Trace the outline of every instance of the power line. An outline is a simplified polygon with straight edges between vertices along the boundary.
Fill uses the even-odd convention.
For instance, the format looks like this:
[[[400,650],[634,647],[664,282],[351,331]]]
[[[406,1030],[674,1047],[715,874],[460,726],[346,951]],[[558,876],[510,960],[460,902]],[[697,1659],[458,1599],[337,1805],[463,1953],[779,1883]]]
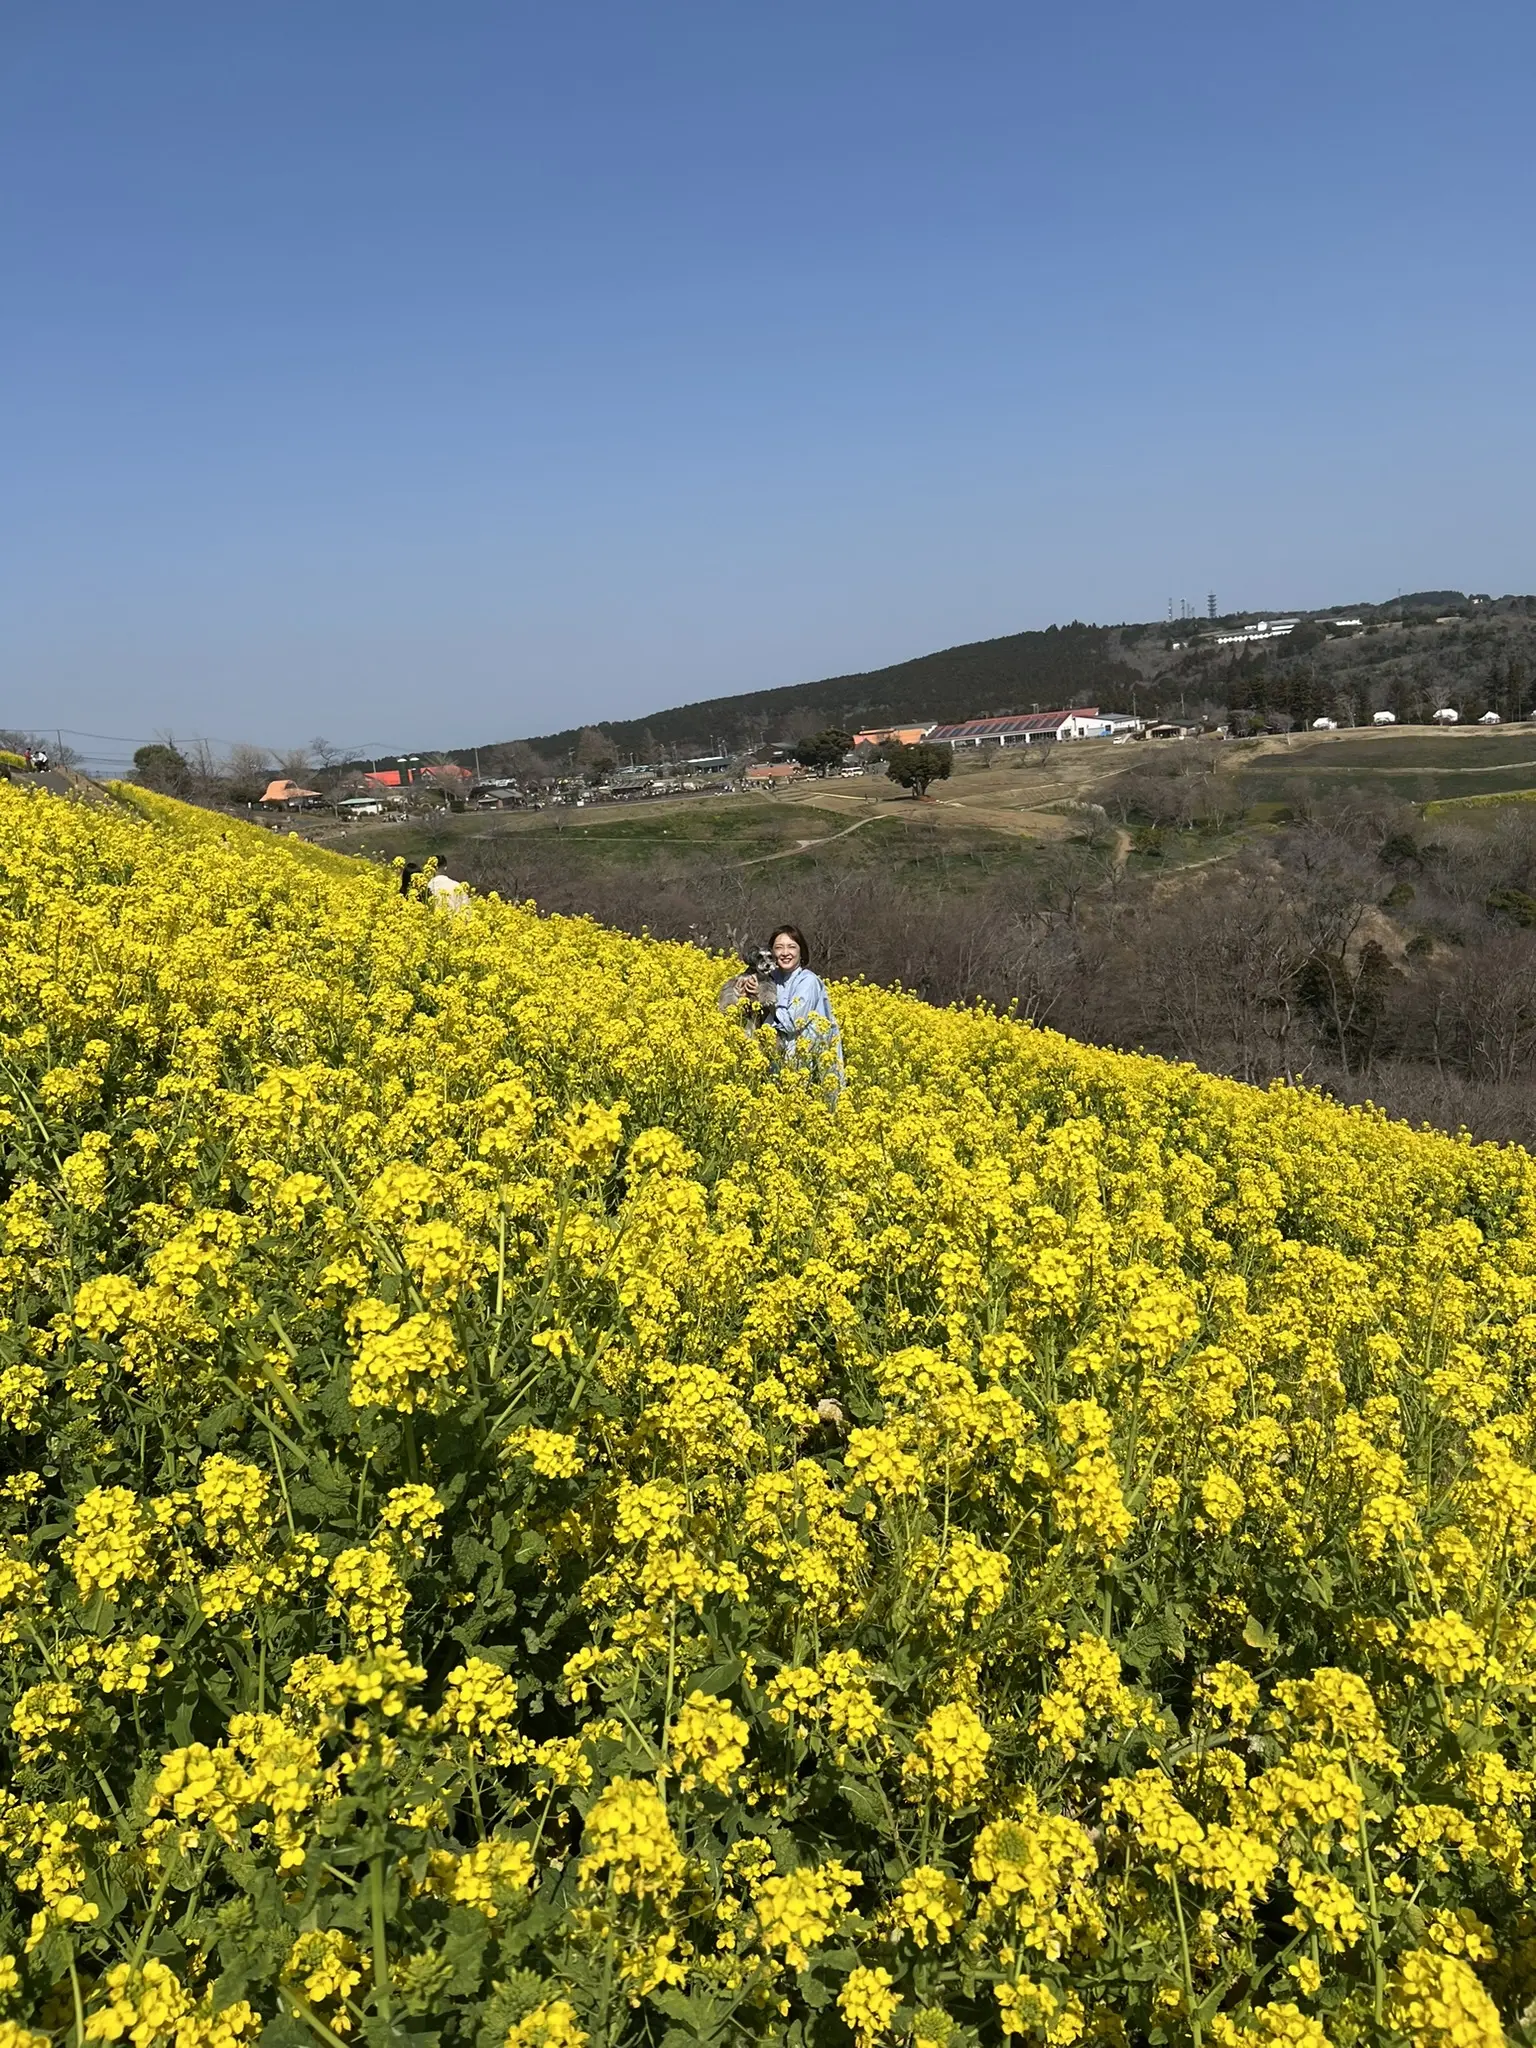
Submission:
[[[70,738],[81,737],[134,747],[155,743],[141,735],[111,735],[77,729],[60,727],[55,724],[39,724],[34,727],[22,722],[14,729],[48,731]],[[223,747],[254,745],[269,753],[280,753],[300,750],[286,747],[261,747],[261,743],[248,740],[237,741],[194,731],[189,735],[186,744],[205,743]],[[348,758],[395,757],[401,750],[394,747],[359,745],[348,750]]]

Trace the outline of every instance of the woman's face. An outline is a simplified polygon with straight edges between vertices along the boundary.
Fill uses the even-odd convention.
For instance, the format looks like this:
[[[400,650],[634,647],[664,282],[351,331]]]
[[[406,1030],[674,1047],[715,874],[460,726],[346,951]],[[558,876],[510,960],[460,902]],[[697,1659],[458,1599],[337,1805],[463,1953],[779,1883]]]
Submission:
[[[782,972],[790,972],[800,964],[800,948],[794,939],[787,933],[779,933],[772,942],[771,951],[777,967]]]

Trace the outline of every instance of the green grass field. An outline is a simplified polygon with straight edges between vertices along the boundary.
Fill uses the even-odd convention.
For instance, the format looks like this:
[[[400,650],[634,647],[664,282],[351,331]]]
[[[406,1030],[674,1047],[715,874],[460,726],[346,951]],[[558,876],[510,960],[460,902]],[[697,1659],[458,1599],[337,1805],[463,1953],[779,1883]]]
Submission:
[[[1490,766],[1473,774],[1461,770],[1403,767],[1386,773],[1364,766],[1335,766],[1304,757],[1292,767],[1269,758],[1240,774],[1237,781],[1247,813],[1273,806],[1293,806],[1299,801],[1357,790],[1416,804],[1476,796],[1518,795],[1536,789],[1536,756],[1525,766]]]
[[[507,860],[543,865],[555,858],[572,875],[637,865],[663,870],[707,862],[716,869],[741,869],[775,863],[792,872],[873,867],[900,872],[918,884],[963,885],[967,876],[982,876],[1025,863],[1035,855],[1029,839],[998,831],[962,812],[885,799],[834,808],[754,796],[692,799],[594,808],[460,815],[379,826],[372,821],[317,835],[325,844],[378,859],[436,857],[448,867],[494,848]]]
[[[1343,735],[1294,750],[1331,769],[1366,769],[1383,774],[1425,769],[1479,773],[1488,769],[1524,764],[1536,767],[1536,730],[1516,729],[1391,730]]]
[[[1363,790],[1417,804],[1467,797],[1519,794],[1536,788],[1536,733],[1516,730],[1463,732],[1393,731],[1321,737],[1299,736],[1291,748],[1269,748],[1233,762],[1240,791],[1248,811],[1347,790]]]
[[[400,823],[314,821],[305,834],[330,847],[387,861],[396,856],[505,875],[505,886],[539,887],[553,871],[575,883],[637,866],[656,875],[681,875],[706,863],[712,871],[801,875],[883,870],[921,888],[959,889],[998,873],[1023,871],[1048,856],[1051,841],[1106,839],[1116,825],[1079,807],[1097,804],[1125,772],[1176,758],[1167,750],[1114,748],[1088,743],[1043,754],[964,756],[928,803],[914,803],[879,778],[798,785],[794,793],[686,796],[573,809],[427,816]],[[1413,805],[1450,804],[1494,811],[1499,799],[1536,795],[1536,730],[1397,730],[1295,735],[1288,746],[1269,742],[1195,743],[1178,757],[1194,770],[1208,768],[1233,795],[1228,820],[1220,828],[1131,833],[1120,851],[1128,873],[1211,865],[1278,826],[1307,802],[1362,791]]]

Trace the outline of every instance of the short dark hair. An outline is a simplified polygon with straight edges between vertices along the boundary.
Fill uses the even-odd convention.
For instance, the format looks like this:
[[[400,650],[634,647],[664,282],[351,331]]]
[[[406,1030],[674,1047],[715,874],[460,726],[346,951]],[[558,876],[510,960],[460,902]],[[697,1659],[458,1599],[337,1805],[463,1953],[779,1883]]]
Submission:
[[[799,949],[801,966],[809,968],[811,964],[811,950],[809,944],[800,928],[792,924],[785,923],[775,928],[770,935],[769,942],[770,948],[779,936],[787,935],[794,941]]]

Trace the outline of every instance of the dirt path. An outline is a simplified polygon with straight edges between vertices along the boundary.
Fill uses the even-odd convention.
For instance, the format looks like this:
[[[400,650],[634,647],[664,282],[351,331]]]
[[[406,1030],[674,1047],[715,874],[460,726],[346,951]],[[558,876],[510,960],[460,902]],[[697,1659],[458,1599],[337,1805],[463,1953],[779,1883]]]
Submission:
[[[1070,836],[1078,827],[1071,818],[1055,812],[984,798],[974,801],[930,794],[920,811],[942,827],[965,820],[1003,835],[1031,839],[1057,839]],[[795,801],[808,808],[824,809],[835,814],[852,804],[864,805],[873,801],[869,796],[828,790],[802,793],[796,789]],[[876,814],[897,818],[914,815],[909,799],[887,799]]]
[[[940,805],[995,831],[1027,838],[1060,838],[1070,836],[1075,828],[1072,819],[1057,813],[1034,809],[1021,805],[1016,808],[1005,808],[981,802],[969,802],[954,798],[941,798],[936,800]]]
[[[728,864],[725,871],[734,871],[770,862],[796,857],[806,851],[824,846],[848,835],[877,820],[881,813],[876,813],[860,818],[847,826],[822,838],[798,841],[792,846],[767,854]]]
[[[10,778],[15,787],[41,789],[58,796],[72,796],[93,802],[112,802],[110,796],[101,784],[74,770],[51,768],[43,772],[11,771]]]

